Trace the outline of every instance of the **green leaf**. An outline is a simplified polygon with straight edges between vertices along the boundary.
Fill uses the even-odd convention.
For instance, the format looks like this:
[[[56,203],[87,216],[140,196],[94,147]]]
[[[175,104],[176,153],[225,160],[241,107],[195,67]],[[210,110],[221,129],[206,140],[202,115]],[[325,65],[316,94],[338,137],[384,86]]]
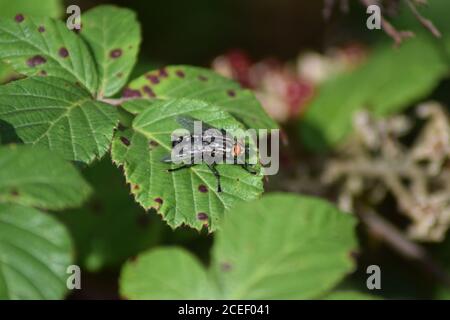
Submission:
[[[136,260],[128,262],[123,269],[120,281],[121,294],[130,299],[218,299],[308,299],[323,296],[353,270],[354,264],[349,253],[357,247],[354,229],[356,222],[353,216],[341,212],[327,202],[315,198],[286,194],[271,194],[253,202],[240,204],[227,213],[223,226],[218,230],[212,251],[213,257],[208,277],[194,257],[178,249],[163,249],[142,254]]]
[[[161,300],[172,299],[179,299],[200,300],[213,299],[217,297],[217,291],[212,285],[208,278],[207,273],[196,258],[184,250],[175,248],[162,248],[152,250],[139,256],[136,260],[127,263],[123,269],[120,278],[120,295],[128,299],[157,299]]]
[[[242,89],[238,84],[209,70],[201,68],[188,66],[169,66],[169,67],[147,73],[131,82],[129,86],[130,90],[137,90],[141,96],[151,98],[156,97],[160,99],[181,98],[186,98],[200,100],[213,104],[230,113],[238,120],[250,128],[259,129],[275,129],[279,126],[269,117],[251,91]],[[138,95],[134,91],[128,92]]]
[[[110,157],[105,157],[102,161],[86,169],[84,175],[94,188],[94,194],[90,201],[84,207],[66,212],[56,213],[57,217],[65,223],[73,236],[77,249],[78,259],[83,267],[87,270],[93,272],[109,267],[116,267],[122,263],[128,258],[153,245],[160,239],[162,231],[165,231],[165,227],[158,217],[150,212],[146,213],[132,198],[127,190],[122,174],[112,163]]]
[[[118,114],[115,108],[107,104],[89,99],[89,94],[86,90],[70,83],[65,80],[52,77],[33,77],[11,83],[0,87],[0,119],[3,123],[2,130],[3,140],[21,141],[28,144],[39,145],[47,147],[51,150],[62,154],[64,158],[88,163],[96,158],[100,158],[108,149],[113,135],[113,131],[118,121]]]
[[[2,84],[9,81],[15,74],[14,70],[8,65],[2,62],[0,62],[0,84]]]
[[[34,0],[22,0],[16,1],[4,0],[0,0],[0,17],[12,18],[19,14],[29,14],[42,16],[46,16],[54,18],[60,18],[64,10],[62,0],[42,0],[38,1]]]
[[[442,78],[447,75],[449,70],[440,53],[428,39],[422,38],[407,40],[398,50],[388,46],[378,47],[369,58],[368,62],[354,72],[340,75],[326,82],[320,89],[318,95],[309,106],[301,122],[300,131],[304,144],[314,150],[323,150],[342,141],[352,128],[352,117],[355,112],[362,109],[367,109],[380,116],[386,115],[398,112],[430,94]]]
[[[69,235],[64,227],[52,217],[35,209],[16,205],[0,204],[0,299],[62,299],[67,291],[66,282],[68,275],[66,271],[68,266],[72,264],[72,256],[73,250]]]
[[[131,185],[131,190],[135,197],[136,201],[146,209],[153,208],[157,210],[172,228],[185,224],[199,230],[206,224],[210,230],[215,230],[217,222],[222,218],[225,210],[231,207],[238,201],[248,201],[256,198],[263,192],[262,179],[262,173],[253,176],[238,165],[219,164],[217,168],[221,176],[222,192],[217,192],[217,180],[209,169],[203,164],[175,172],[167,172],[171,165],[161,162],[162,158],[170,154],[171,150],[171,132],[181,127],[175,120],[176,115],[190,115],[208,123],[215,127],[230,130],[242,127],[233,117],[211,104],[201,101],[185,99],[175,99],[164,101],[149,101],[141,100],[124,103],[124,109],[130,109],[129,104],[141,104],[140,109],[144,109],[147,102],[147,109],[138,115],[133,122],[133,128],[117,133],[112,146],[112,156],[115,163],[123,168],[127,180]]]
[[[18,13],[29,15],[27,14],[42,15],[49,16],[53,18],[57,18],[60,17],[63,11],[62,0],[40,0],[42,1],[28,0],[15,1],[12,4],[10,0],[0,0],[0,17],[7,18],[15,17]],[[1,84],[9,80],[17,74],[14,71],[11,67],[4,63],[0,62],[0,84]]]
[[[69,30],[63,22],[48,18],[23,15],[0,19],[0,59],[9,64],[18,72],[28,76],[47,74],[83,86],[92,94],[96,93],[98,80],[96,66],[87,46],[77,34]]]
[[[240,204],[229,213],[229,218],[225,220],[220,233],[218,233],[213,251],[213,269],[219,282],[224,296],[231,299],[306,299],[315,297],[336,285],[345,275],[353,270],[354,264],[349,254],[357,246],[354,231],[356,222],[353,216],[341,212],[329,203],[315,198],[276,193],[265,196],[259,201]]]
[[[119,91],[125,84],[135,64],[141,40],[140,27],[134,12],[130,10],[109,5],[99,6],[84,13],[82,17],[83,23],[81,34],[91,48],[94,55],[99,73],[99,82],[98,95],[108,97],[113,95]]]
[[[79,206],[87,199],[91,192],[90,186],[86,183],[78,172],[73,166],[46,149],[34,148],[12,145],[0,147],[0,202],[16,203],[21,205],[34,206],[45,209],[60,209]]]

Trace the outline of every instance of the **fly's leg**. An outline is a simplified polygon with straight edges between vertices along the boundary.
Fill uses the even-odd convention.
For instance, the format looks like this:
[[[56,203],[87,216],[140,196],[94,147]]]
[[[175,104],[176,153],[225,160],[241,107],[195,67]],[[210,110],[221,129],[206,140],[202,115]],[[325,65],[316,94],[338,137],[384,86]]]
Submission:
[[[178,171],[183,169],[187,169],[195,165],[196,163],[194,161],[194,156],[191,156],[190,162],[186,164],[184,164],[181,166],[176,168],[172,168],[167,170],[169,172],[173,172]]]
[[[241,167],[251,174],[256,175],[258,172],[252,168],[251,167],[248,163],[244,163],[246,164],[241,164]]]
[[[168,169],[168,172],[173,172],[178,171],[184,169],[190,168],[191,167],[195,165],[193,164],[185,164],[181,166],[180,167]]]
[[[216,164],[207,164],[208,167],[212,172],[216,178],[217,180],[218,189],[217,190],[218,192],[222,192],[221,184],[220,179],[220,175],[215,165]]]

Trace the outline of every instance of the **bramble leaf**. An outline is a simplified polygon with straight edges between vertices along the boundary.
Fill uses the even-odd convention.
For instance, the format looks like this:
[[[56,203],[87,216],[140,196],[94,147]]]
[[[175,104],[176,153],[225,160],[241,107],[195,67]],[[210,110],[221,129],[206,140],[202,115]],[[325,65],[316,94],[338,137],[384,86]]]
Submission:
[[[113,106],[91,99],[88,92],[84,89],[76,86],[62,79],[51,77],[33,77],[22,80],[16,81],[0,87],[0,121],[2,121],[2,140],[19,141],[29,144],[44,146],[62,155],[65,159],[79,161],[87,163],[104,155],[108,149],[113,135],[113,131],[118,121],[118,112]]]
[[[131,82],[128,89],[125,90],[124,95],[138,96],[150,98],[168,99],[173,98],[186,98],[204,101],[215,105],[228,112],[239,121],[246,125],[247,127],[255,129],[275,129],[278,127],[274,120],[269,117],[251,91],[242,89],[239,84],[221,76],[216,73],[206,69],[189,66],[169,66],[166,68],[149,72]]]
[[[91,193],[91,188],[83,179],[77,170],[69,163],[65,161],[46,149],[34,148],[23,146],[12,145],[0,147],[0,202],[14,203],[27,206],[33,206],[45,209],[59,209],[76,207],[82,204]]]
[[[120,290],[122,295],[130,299],[218,299],[300,299],[317,298],[329,292],[344,276],[352,271],[355,265],[349,254],[357,245],[354,229],[356,222],[353,216],[341,212],[327,202],[315,198],[286,194],[270,194],[257,201],[241,203],[228,212],[223,224],[216,234],[212,263],[207,277],[196,260],[180,249],[163,249],[142,254],[137,260],[128,262],[123,269],[120,281]]]
[[[197,259],[188,252],[184,250],[176,248],[157,248],[141,255],[134,261],[127,263],[123,269],[120,279],[120,292],[121,296],[131,299],[157,299],[161,300],[168,299],[183,299],[204,300],[217,298],[218,293],[209,279],[206,271]]]
[[[26,15],[30,14],[37,15],[44,15],[49,16],[53,18],[58,18],[62,14],[63,10],[62,0],[43,0],[39,1],[31,0],[26,0],[16,1],[12,4],[10,0],[0,0],[0,17],[5,18],[10,18],[20,13]],[[0,61],[0,84],[4,83],[17,75],[14,71],[12,67]]]
[[[137,202],[141,204],[145,209],[154,208],[162,215],[164,220],[173,228],[186,224],[199,230],[206,224],[210,230],[215,230],[217,223],[222,217],[225,210],[231,207],[238,201],[248,201],[256,198],[263,192],[262,179],[262,174],[252,175],[239,166],[230,164],[219,164],[217,168],[221,176],[222,192],[217,192],[217,181],[212,172],[203,164],[175,172],[166,171],[179,165],[171,165],[162,162],[163,157],[169,155],[172,149],[171,138],[171,133],[180,127],[175,118],[180,115],[190,115],[215,127],[230,130],[240,128],[241,124],[228,114],[211,104],[202,101],[185,99],[174,99],[162,101],[148,101],[142,100],[126,102],[123,109],[131,110],[128,104],[132,104],[133,108],[143,110],[133,121],[133,128],[117,132],[112,145],[112,156],[115,163],[119,166],[123,166],[125,175]]]
[[[316,297],[334,286],[355,267],[349,253],[357,246],[354,230],[356,221],[351,215],[343,213],[325,201],[314,198],[287,194],[270,194],[257,201],[238,205],[229,215],[217,236],[213,251],[213,270],[220,284],[223,294],[230,299],[303,299]]]
[[[346,73],[329,80],[321,86],[318,96],[311,103],[302,119],[300,127],[300,133],[304,143],[311,149],[320,151],[341,142],[351,130],[352,117],[355,112],[362,109],[366,109],[377,115],[386,115],[401,111],[413,103],[429,94],[449,70],[439,51],[433,46],[429,39],[423,38],[409,39],[398,49],[394,49],[389,46],[381,46],[372,54],[364,65],[351,73]]]
[[[15,71],[28,76],[39,75],[45,75],[57,77],[84,87],[92,94],[96,93],[98,82],[96,66],[94,60],[86,44],[75,32],[70,31],[63,22],[51,18],[35,17],[19,13],[15,16],[0,19],[0,59],[13,67]]]
[[[99,80],[98,95],[102,97],[110,97],[119,91],[125,84],[129,76],[136,61],[138,51],[141,40],[140,27],[134,12],[128,9],[118,7],[109,5],[95,7],[82,15],[83,23],[81,34],[92,50],[99,74]]]
[[[12,204],[0,204],[0,299],[62,299],[67,291],[66,281],[68,276],[66,272],[68,266],[72,264],[73,248],[68,232],[57,220],[46,214],[35,209]]]

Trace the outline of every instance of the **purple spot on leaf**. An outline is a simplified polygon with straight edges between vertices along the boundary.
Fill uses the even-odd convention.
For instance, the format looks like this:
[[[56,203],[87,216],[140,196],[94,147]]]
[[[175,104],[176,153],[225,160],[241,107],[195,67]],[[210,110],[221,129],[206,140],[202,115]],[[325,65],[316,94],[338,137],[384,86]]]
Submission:
[[[25,19],[23,14],[17,14],[15,17],[15,21],[19,23],[21,23]]]
[[[226,272],[231,271],[232,267],[232,265],[231,264],[227,262],[224,262],[220,264],[220,267],[222,271]]]
[[[155,140],[151,140],[150,139],[149,144],[151,147],[155,147],[159,146],[158,142],[154,141]]]
[[[41,70],[39,74],[42,76],[46,76],[47,74],[48,73],[44,70]]]
[[[117,58],[121,56],[122,54],[122,50],[120,49],[115,49],[110,52],[110,57],[113,58]]]
[[[128,147],[130,145],[130,141],[125,137],[120,137],[120,139],[124,145]]]
[[[227,93],[230,97],[235,97],[236,96],[236,92],[233,90],[228,90]]]
[[[155,98],[153,97],[157,97],[156,96],[153,90],[148,86],[144,86],[143,89],[144,92],[149,96]]]
[[[123,97],[129,98],[134,97],[141,97],[141,94],[139,90],[134,90],[130,88],[125,88],[125,90],[123,92]]]
[[[166,69],[165,68],[161,68],[160,70],[159,68],[159,75],[160,77],[164,77],[164,78],[168,77],[168,74]]]
[[[208,189],[205,185],[201,184],[200,186],[199,184],[198,190],[203,193],[209,192],[208,191]]]
[[[45,32],[45,27],[43,26],[39,26],[38,31],[41,33]]]
[[[68,50],[64,47],[62,47],[61,49],[60,47],[58,54],[59,52],[59,55],[63,58],[65,58],[69,56],[69,54]]]
[[[145,77],[152,82],[154,84],[158,84],[160,81],[156,75],[152,75],[150,74]]]
[[[154,201],[160,205],[164,204],[163,203],[163,199],[159,198],[155,198]]]
[[[206,213],[202,212],[198,213],[197,216],[198,220],[205,221],[209,220],[208,219],[208,215]]]
[[[177,70],[176,73],[177,76],[181,78],[184,78],[185,77],[185,73],[181,70]]]
[[[39,55],[36,55],[27,60],[27,65],[31,67],[34,67],[38,65],[42,64],[46,62],[46,59],[43,57]]]

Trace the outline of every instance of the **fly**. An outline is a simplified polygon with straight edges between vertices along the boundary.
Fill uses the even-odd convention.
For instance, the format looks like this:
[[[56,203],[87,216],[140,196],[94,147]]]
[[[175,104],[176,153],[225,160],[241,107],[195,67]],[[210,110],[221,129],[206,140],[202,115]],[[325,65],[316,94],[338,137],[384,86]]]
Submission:
[[[231,164],[238,164],[248,172],[252,174],[257,174],[257,171],[253,170],[248,162],[250,152],[249,145],[244,142],[239,140],[224,129],[215,128],[208,124],[192,117],[188,116],[177,116],[176,121],[189,133],[177,136],[172,145],[173,151],[175,150],[176,161],[173,160],[174,153],[163,158],[162,161],[166,163],[184,163],[176,168],[168,169],[169,173],[192,167],[200,162],[206,164],[217,180],[217,191],[222,192],[220,178],[220,174],[215,166],[220,163]],[[195,122],[200,122],[202,125],[202,129],[199,133],[194,130]]]

